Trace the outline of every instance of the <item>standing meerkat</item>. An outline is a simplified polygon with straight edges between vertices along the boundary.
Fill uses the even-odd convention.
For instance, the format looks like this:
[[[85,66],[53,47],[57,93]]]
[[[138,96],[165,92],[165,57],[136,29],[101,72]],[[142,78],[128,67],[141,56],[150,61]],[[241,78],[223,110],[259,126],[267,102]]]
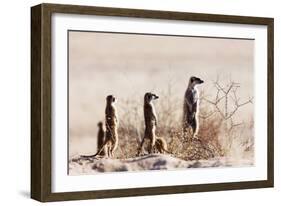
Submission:
[[[98,155],[105,149],[105,152],[107,149],[107,156],[109,157],[113,157],[114,155],[114,151],[117,149],[118,145],[118,121],[117,110],[115,105],[116,101],[116,98],[112,95],[108,95],[106,98],[105,120],[106,131],[105,132],[105,140],[103,144],[96,154],[89,156],[81,156],[86,158],[90,157],[94,157]]]
[[[97,140],[97,151],[99,151],[102,147],[105,141],[105,131],[103,126],[103,122],[99,122],[97,125],[99,129],[98,131]],[[100,155],[105,156],[107,154],[106,147],[100,152]]]
[[[114,153],[118,146],[118,119],[117,110],[115,105],[116,101],[116,99],[113,95],[109,95],[106,99],[107,105],[106,103],[105,115],[106,133],[106,139],[109,143],[109,152],[108,150],[109,156],[113,157]]]
[[[204,83],[204,81],[197,77],[193,76],[189,79],[189,83],[184,97],[183,116],[183,131],[186,132],[188,131],[189,127],[191,127],[193,132],[193,137],[197,135],[199,126],[198,116],[199,112],[199,92],[196,87],[198,85]]]
[[[149,149],[149,153],[152,153],[152,148],[153,150],[156,140],[156,134],[155,134],[157,123],[157,117],[155,109],[152,101],[157,99],[160,98],[156,95],[152,93],[149,92],[144,95],[144,111],[145,129],[144,136],[140,145],[140,147],[138,153],[139,155],[141,151],[142,150],[145,139],[149,139],[150,141]]]

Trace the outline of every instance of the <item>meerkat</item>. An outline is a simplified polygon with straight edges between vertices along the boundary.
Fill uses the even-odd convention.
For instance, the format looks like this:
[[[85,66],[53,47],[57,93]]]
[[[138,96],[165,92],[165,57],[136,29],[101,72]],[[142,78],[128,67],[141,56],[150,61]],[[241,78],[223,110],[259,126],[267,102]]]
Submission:
[[[109,150],[108,152],[109,156],[113,157],[114,153],[118,146],[118,120],[117,109],[115,105],[116,101],[116,99],[113,95],[109,95],[106,99],[107,102],[105,112],[105,116],[106,134],[106,141],[108,142],[109,146]]]
[[[106,98],[105,120],[106,131],[105,132],[105,140],[103,144],[96,154],[89,156],[82,156],[85,157],[94,157],[100,154],[104,149],[107,150],[107,156],[109,157],[113,157],[114,155],[114,151],[117,149],[118,145],[118,119],[117,110],[115,105],[116,101],[116,98],[112,95],[108,95]]]
[[[166,153],[164,152],[169,153],[171,152],[168,151],[168,147],[166,142],[164,138],[162,137],[156,137],[155,146],[155,148],[161,153]]]
[[[98,131],[97,140],[97,151],[99,151],[102,147],[105,141],[105,131],[103,126],[103,122],[99,122],[97,125],[99,129]],[[104,148],[100,153],[100,155],[105,156],[107,154],[106,147],[104,147]]]
[[[197,77],[192,76],[189,81],[189,83],[186,91],[184,96],[183,115],[183,132],[187,132],[190,127],[192,128],[193,136],[193,137],[197,136],[198,131],[199,127],[198,115],[199,111],[199,92],[196,87],[200,84],[204,83],[204,81]]]
[[[156,134],[155,134],[157,123],[157,118],[155,109],[152,101],[157,99],[160,98],[156,95],[152,93],[149,92],[144,95],[144,111],[145,129],[144,136],[141,142],[138,154],[141,152],[145,139],[149,139],[150,141],[149,149],[149,153],[152,153],[152,151],[155,145],[156,139]]]

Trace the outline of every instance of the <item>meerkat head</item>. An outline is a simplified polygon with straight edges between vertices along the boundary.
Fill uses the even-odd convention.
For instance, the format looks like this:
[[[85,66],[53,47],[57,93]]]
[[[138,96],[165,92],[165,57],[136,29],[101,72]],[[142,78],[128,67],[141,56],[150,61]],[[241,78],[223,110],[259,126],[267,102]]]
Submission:
[[[106,98],[107,104],[114,104],[117,100],[115,99],[117,98],[112,95],[108,95]]]
[[[97,126],[100,128],[104,127],[103,126],[103,122],[98,122]]]
[[[144,97],[144,101],[147,103],[151,103],[152,100],[155,100],[159,98],[157,95],[149,92],[145,94]]]
[[[189,87],[194,88],[196,85],[204,83],[204,81],[197,77],[193,76],[192,76],[189,81]]]

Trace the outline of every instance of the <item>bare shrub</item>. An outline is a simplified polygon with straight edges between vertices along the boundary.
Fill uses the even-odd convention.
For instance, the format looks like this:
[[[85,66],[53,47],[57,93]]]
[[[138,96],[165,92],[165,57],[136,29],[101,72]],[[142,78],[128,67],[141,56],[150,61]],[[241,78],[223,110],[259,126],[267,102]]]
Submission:
[[[240,84],[230,80],[227,84],[222,84],[220,81],[218,77],[217,80],[213,83],[216,90],[216,95],[211,100],[202,93],[201,99],[204,108],[209,108],[208,115],[202,116],[203,119],[206,120],[211,117],[216,116],[216,121],[220,121],[220,125],[219,131],[216,136],[220,145],[222,149],[223,155],[234,158],[239,158],[243,156],[247,150],[253,151],[253,119],[249,122],[235,122],[234,120],[237,113],[241,108],[248,105],[253,103],[253,97],[250,97],[246,100],[242,100],[238,96],[238,91],[240,88]],[[247,142],[251,142],[251,146],[249,148]]]

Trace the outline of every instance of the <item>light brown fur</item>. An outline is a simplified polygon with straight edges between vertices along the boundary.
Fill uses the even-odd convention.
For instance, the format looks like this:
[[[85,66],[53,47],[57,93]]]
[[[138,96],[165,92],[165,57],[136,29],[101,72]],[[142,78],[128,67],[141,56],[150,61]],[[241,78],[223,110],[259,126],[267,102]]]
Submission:
[[[105,121],[106,131],[105,135],[106,139],[106,143],[108,146],[108,155],[109,157],[113,157],[114,155],[114,153],[118,146],[118,121],[117,110],[114,104],[116,100],[114,96],[110,95],[108,96],[107,97],[107,102],[105,112]]]
[[[139,155],[141,151],[142,150],[145,139],[149,139],[150,143],[148,151],[150,153],[152,153],[152,151],[155,145],[156,139],[156,134],[155,134],[157,123],[157,118],[153,103],[152,104],[152,100],[159,99],[157,98],[159,97],[154,94],[150,93],[146,93],[144,96],[144,110],[145,128],[144,137],[140,145],[140,147],[138,153]]]
[[[168,151],[168,147],[166,142],[164,138],[162,137],[156,137],[155,147],[157,151],[161,152],[159,153],[163,153],[167,152],[165,153],[171,153]]]

